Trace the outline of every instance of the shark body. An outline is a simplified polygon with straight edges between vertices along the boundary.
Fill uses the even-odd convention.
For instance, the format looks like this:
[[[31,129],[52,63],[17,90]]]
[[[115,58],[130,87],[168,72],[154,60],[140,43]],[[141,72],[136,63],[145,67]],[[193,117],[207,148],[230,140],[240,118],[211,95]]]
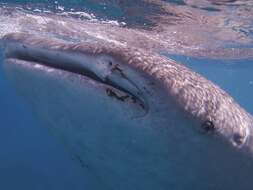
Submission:
[[[5,56],[7,60],[28,61],[36,62],[44,66],[67,71],[72,73],[89,77],[96,81],[110,86],[129,95],[126,99],[130,99],[137,102],[140,107],[148,112],[149,107],[146,101],[147,92],[145,92],[145,82],[139,75],[145,75],[158,83],[163,89],[170,100],[173,101],[190,116],[198,121],[202,127],[206,127],[206,123],[210,124],[214,131],[225,138],[235,146],[243,146],[250,134],[252,123],[252,117],[242,108],[224,91],[210,81],[182,65],[161,56],[137,49],[112,44],[100,43],[90,43],[70,44],[51,39],[39,38],[38,37],[24,34],[11,34],[4,37],[3,41],[5,48]],[[114,96],[121,100],[119,95],[115,93]],[[124,96],[122,96],[122,101],[124,101]],[[114,92],[111,92],[112,97]]]

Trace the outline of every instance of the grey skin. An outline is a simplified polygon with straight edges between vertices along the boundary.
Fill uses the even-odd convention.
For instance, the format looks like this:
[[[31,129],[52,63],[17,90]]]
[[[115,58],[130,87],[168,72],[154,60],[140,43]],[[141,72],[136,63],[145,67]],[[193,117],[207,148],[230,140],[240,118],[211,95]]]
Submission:
[[[131,48],[124,46],[101,42],[74,43],[67,43],[63,41],[50,39],[19,33],[5,35],[2,40],[6,59],[9,60],[13,59],[27,61],[32,61],[49,67],[56,68],[75,73],[88,76],[94,80],[106,84],[115,88],[122,93],[126,93],[134,100],[135,100],[144,111],[144,115],[148,113],[150,107],[143,89],[136,79],[135,74],[128,74],[134,71],[141,72],[161,84],[166,93],[168,98],[177,104],[179,108],[196,121],[198,127],[204,130],[215,134],[236,148],[252,152],[252,116],[242,108],[224,91],[210,81],[184,66],[159,55],[138,49]],[[121,100],[124,100],[124,95],[118,94],[110,91],[109,94]],[[89,61],[81,63],[82,58]],[[130,71],[124,69],[124,67],[130,68]],[[69,56],[75,52],[75,56]]]

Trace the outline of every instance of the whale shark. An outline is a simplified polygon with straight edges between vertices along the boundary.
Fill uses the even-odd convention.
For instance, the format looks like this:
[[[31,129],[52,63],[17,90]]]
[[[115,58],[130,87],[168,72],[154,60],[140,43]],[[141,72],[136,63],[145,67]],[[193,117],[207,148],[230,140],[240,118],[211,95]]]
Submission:
[[[8,9],[0,13],[3,20],[6,14],[9,20],[1,23],[5,27],[1,32],[1,44],[4,57],[4,70],[7,77],[19,95],[25,99],[35,116],[52,134],[58,138],[85,172],[89,172],[103,189],[157,189],[161,190],[174,189],[252,189],[252,183],[251,177],[253,169],[252,152],[252,116],[245,110],[227,93],[217,85],[185,66],[155,52],[152,47],[161,47],[150,34],[139,32],[116,26],[110,26],[97,23],[85,23],[51,15],[47,17],[18,11],[8,13]],[[112,28],[117,32],[107,35]],[[146,44],[139,43],[151,38]],[[251,56],[247,51],[244,55]]]
[[[91,41],[76,43],[65,41],[61,39],[48,38],[22,33],[12,33],[4,36],[1,41],[5,58],[5,68],[7,77],[11,80],[19,94],[27,100],[36,116],[62,141],[73,156],[85,170],[92,173],[99,183],[109,189],[154,189],[166,189],[170,188],[181,189],[192,186],[196,189],[242,188],[247,189],[251,188],[250,171],[252,166],[252,116],[242,108],[224,91],[210,81],[181,64],[153,52],[137,48],[111,43],[99,41]],[[232,178],[238,179],[224,183]],[[238,183],[241,179],[245,183]]]

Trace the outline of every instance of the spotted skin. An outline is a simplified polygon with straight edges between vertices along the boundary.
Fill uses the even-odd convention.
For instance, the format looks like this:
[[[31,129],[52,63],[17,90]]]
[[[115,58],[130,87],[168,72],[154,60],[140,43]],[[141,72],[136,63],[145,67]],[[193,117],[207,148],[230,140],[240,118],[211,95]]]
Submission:
[[[14,42],[22,43],[25,46],[44,48],[44,49],[71,52],[77,52],[94,56],[103,55],[108,55],[128,66],[146,74],[162,85],[170,99],[177,103],[179,107],[191,117],[196,120],[200,129],[216,134],[236,148],[242,148],[247,150],[251,150],[252,122],[252,116],[243,109],[235,100],[219,87],[195,72],[185,66],[165,57],[149,51],[124,45],[117,44],[99,41],[83,43],[69,43],[59,40],[46,38],[19,33],[5,35],[2,39],[4,46],[9,43]]]

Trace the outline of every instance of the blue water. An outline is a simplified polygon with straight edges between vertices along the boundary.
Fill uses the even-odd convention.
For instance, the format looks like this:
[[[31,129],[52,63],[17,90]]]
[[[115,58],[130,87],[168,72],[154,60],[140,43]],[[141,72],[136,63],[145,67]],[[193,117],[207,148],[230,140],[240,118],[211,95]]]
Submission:
[[[0,73],[0,86],[1,90],[0,97],[0,103],[1,107],[0,112],[1,117],[0,138],[0,189],[10,190],[19,189],[53,190],[58,189],[82,189],[90,187],[92,180],[83,171],[78,163],[73,161],[73,159],[60,142],[53,138],[53,135],[36,120],[29,106],[25,103],[21,97],[17,96],[11,85],[5,79],[3,71],[1,66]],[[0,59],[0,63],[2,66],[2,56]]]
[[[90,175],[81,168],[78,162],[74,161],[71,155],[65,147],[38,121],[23,98],[17,95],[14,89],[6,79],[2,67],[0,67],[0,116],[1,120],[0,129],[0,190],[6,190],[23,189],[30,190],[79,190],[90,189],[95,186],[94,181]],[[196,71],[202,74],[207,78],[219,85],[233,97],[249,112],[253,115],[253,77],[252,72],[253,70],[252,59],[226,60],[204,59],[200,59],[177,55],[167,55],[170,57],[186,65]],[[95,11],[97,15],[103,18],[106,14],[106,19],[115,19],[126,22],[130,26],[149,21],[143,16],[129,18],[125,17],[119,8],[106,4],[89,1],[57,1],[67,9],[75,8],[75,10],[80,9],[80,2],[83,6],[83,10],[87,10],[91,12]],[[55,1],[40,1],[47,7],[55,8]],[[2,3],[30,3],[39,1],[19,1],[9,0]],[[184,1],[173,1],[174,4],[184,5]],[[4,63],[0,54],[0,66]],[[142,14],[148,14],[144,10]]]
[[[185,64],[188,67],[197,72],[201,74],[218,85],[227,92],[245,109],[252,114],[253,112],[253,106],[252,102],[253,92],[253,77],[252,73],[253,69],[253,64],[252,66],[253,60],[251,59],[232,60],[212,59],[203,59],[193,58],[185,56],[175,55],[170,55],[171,58]]]

